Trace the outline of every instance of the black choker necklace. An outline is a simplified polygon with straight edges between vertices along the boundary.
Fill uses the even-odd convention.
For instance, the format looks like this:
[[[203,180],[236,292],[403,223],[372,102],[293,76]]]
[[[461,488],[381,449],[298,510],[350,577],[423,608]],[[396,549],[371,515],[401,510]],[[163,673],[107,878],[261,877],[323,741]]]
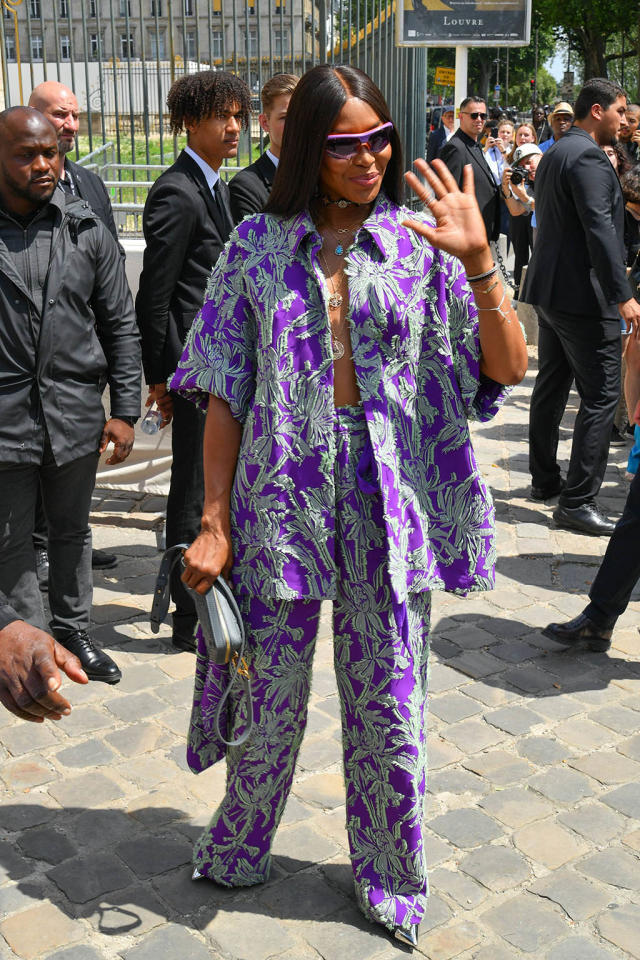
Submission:
[[[366,204],[361,204],[341,198],[337,200],[331,200],[328,196],[324,195],[320,199],[324,206],[335,205],[342,209],[346,208],[350,206],[366,206]]]

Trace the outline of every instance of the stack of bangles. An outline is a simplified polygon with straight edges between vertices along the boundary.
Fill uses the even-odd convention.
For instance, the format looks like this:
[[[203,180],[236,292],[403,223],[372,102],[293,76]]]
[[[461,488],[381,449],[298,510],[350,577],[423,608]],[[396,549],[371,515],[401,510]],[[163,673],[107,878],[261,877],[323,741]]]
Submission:
[[[483,273],[476,276],[468,276],[467,280],[473,291],[474,297],[480,294],[491,294],[500,284],[500,280],[496,277],[498,269],[494,261],[491,269]],[[477,305],[478,312],[496,312],[504,319],[507,324],[511,323],[513,311],[513,305],[509,299],[506,313],[502,306],[508,298],[506,292],[503,287],[503,294],[502,298],[497,306],[485,307]],[[476,288],[473,284],[483,284],[485,281],[487,285],[482,289]]]

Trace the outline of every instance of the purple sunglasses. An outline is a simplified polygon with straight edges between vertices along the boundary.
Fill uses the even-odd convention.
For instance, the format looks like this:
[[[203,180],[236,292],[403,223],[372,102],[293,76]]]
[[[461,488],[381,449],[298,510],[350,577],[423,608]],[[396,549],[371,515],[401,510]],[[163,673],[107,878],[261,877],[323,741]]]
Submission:
[[[325,149],[330,156],[340,159],[350,159],[356,155],[361,145],[366,145],[371,153],[378,153],[385,149],[390,142],[394,123],[389,122],[360,134],[337,134],[328,136]]]

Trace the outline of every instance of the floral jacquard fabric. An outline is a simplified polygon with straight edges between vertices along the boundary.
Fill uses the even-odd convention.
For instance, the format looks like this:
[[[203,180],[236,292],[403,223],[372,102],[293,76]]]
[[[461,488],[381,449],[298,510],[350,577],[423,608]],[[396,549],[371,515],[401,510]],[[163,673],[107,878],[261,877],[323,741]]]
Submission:
[[[233,581],[237,593],[281,598],[332,598],[336,596],[333,363],[327,308],[328,289],[317,258],[322,241],[308,213],[285,219],[266,214],[246,218],[234,232],[210,276],[204,306],[193,325],[170,388],[206,407],[210,393],[225,400],[244,427],[232,495]],[[397,600],[422,590],[442,589],[463,593],[491,588],[494,577],[494,520],[492,500],[479,473],[469,435],[468,418],[490,419],[508,391],[480,374],[477,310],[461,264],[403,226],[401,221],[416,214],[380,196],[346,255],[350,305],[349,320],[354,365],[382,491],[391,583]]]

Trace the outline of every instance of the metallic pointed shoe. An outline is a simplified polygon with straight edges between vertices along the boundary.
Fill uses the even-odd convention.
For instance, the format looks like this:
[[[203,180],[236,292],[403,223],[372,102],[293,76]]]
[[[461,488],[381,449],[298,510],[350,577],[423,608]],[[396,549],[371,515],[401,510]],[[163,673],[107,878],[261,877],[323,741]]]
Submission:
[[[198,880],[204,878],[204,875],[196,868],[194,868],[191,879],[194,880]]]
[[[395,940],[396,939],[405,944],[412,947],[417,947],[418,943],[418,924],[413,924],[408,929],[400,927],[396,927],[394,931]]]
[[[566,623],[551,623],[542,631],[543,635],[560,643],[568,646],[586,641],[589,648],[594,651],[605,652],[610,648],[613,628],[600,627],[583,613]]]

